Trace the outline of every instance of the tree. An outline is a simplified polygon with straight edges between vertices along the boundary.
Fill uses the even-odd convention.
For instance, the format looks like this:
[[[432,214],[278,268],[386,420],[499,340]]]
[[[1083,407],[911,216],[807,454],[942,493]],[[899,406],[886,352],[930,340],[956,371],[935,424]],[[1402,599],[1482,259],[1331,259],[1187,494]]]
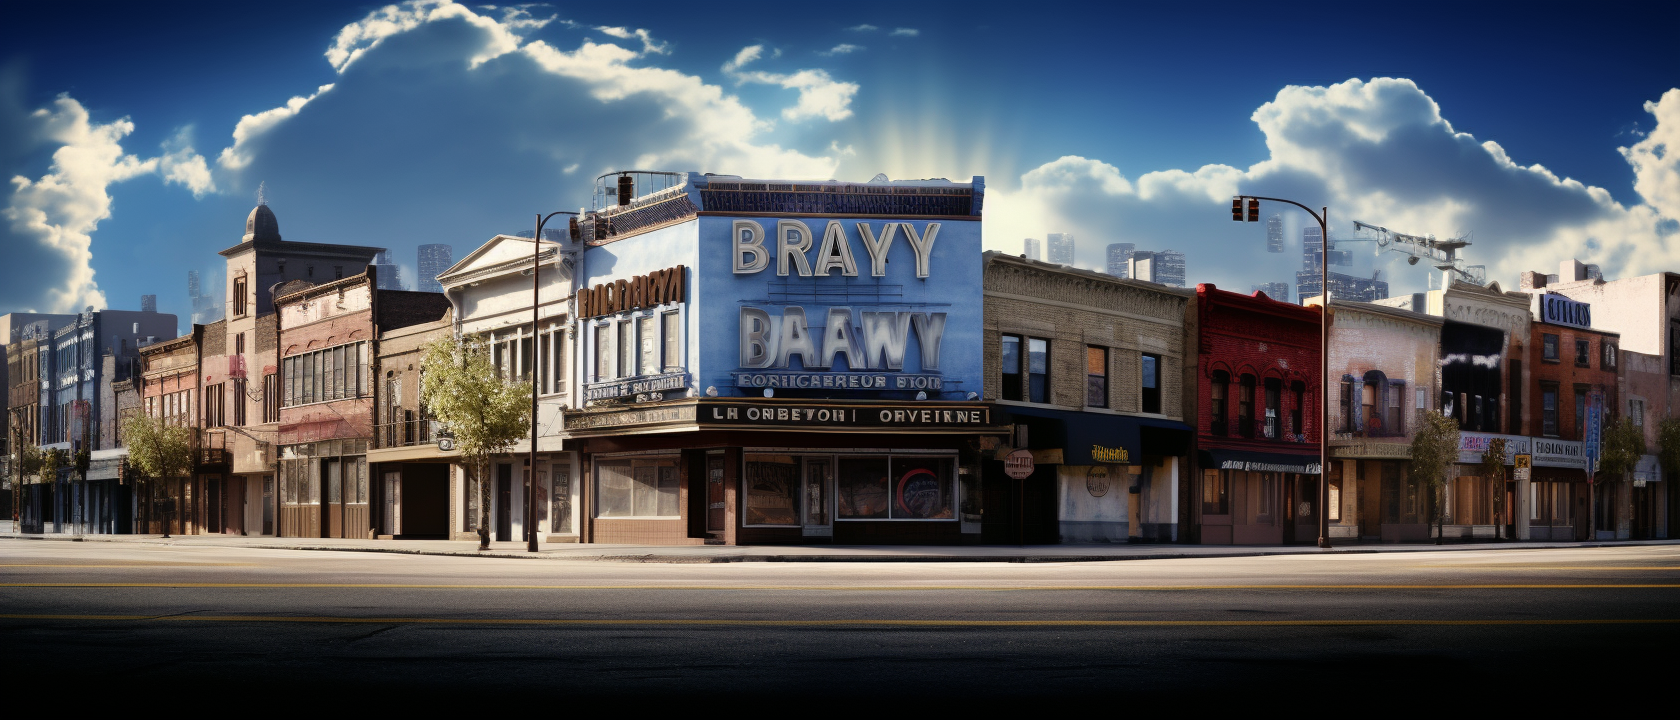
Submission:
[[[471,337],[458,340],[446,337],[428,344],[422,366],[421,396],[431,416],[449,429],[472,483],[476,483],[479,506],[478,531],[481,550],[489,547],[490,498],[489,471],[492,456],[510,451],[517,440],[529,432],[531,387],[528,383],[512,383],[492,364],[487,347],[480,341]]]
[[[1507,451],[1507,441],[1503,438],[1493,438],[1482,454],[1478,468],[1481,476],[1489,482],[1493,490],[1493,501],[1495,532],[1495,539],[1500,537],[1500,529],[1503,524],[1505,499],[1504,484],[1505,474],[1504,470]]]
[[[1460,439],[1460,433],[1455,419],[1435,412],[1425,412],[1411,445],[1411,471],[1414,477],[1427,478],[1430,488],[1430,518],[1436,525],[1436,542],[1440,545],[1443,520],[1441,496],[1446,470],[1457,461]]]
[[[14,427],[13,445],[16,476],[13,485],[13,501],[12,506],[13,520],[21,520],[22,491],[24,477],[39,475],[43,454],[38,446],[28,440],[25,434],[21,429]]]
[[[1623,416],[1608,421],[1602,429],[1598,469],[1606,478],[1605,482],[1624,481],[1628,473],[1632,472],[1646,449],[1643,432],[1634,425],[1631,418]],[[1596,512],[1592,520],[1596,524]]]
[[[1666,474],[1680,474],[1680,418],[1669,418],[1661,421],[1658,427],[1658,453],[1660,462]]]
[[[191,469],[193,457],[190,429],[182,426],[172,425],[162,419],[136,414],[126,419],[123,424],[123,431],[129,451],[129,462],[145,482],[149,494],[172,479],[182,477]],[[163,535],[168,538],[169,522],[173,516],[173,508],[166,512]]]
[[[39,472],[39,482],[52,486],[53,490],[52,500],[53,504],[46,514],[56,517],[56,509],[61,499],[58,476],[60,470],[68,465],[69,460],[67,451],[55,448],[42,451]]]

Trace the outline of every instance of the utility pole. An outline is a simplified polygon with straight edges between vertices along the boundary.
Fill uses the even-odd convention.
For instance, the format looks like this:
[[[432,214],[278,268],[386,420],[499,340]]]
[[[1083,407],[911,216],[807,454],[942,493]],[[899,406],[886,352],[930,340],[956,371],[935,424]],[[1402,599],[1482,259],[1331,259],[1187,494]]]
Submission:
[[[536,493],[536,469],[538,437],[538,400],[542,378],[541,346],[539,341],[540,287],[538,279],[540,266],[540,249],[544,227],[548,220],[559,214],[577,215],[575,212],[557,211],[544,216],[538,214],[533,239],[533,255],[532,278],[533,298],[531,335],[533,368],[531,373],[532,383],[531,406],[531,436],[526,476],[524,525],[528,552],[538,552]]]

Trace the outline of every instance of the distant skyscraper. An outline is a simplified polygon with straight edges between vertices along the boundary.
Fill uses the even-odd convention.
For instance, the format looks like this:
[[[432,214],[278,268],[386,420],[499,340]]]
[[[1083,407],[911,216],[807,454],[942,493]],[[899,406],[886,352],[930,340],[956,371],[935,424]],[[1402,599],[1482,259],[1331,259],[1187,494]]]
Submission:
[[[1128,278],[1128,262],[1136,248],[1134,243],[1112,243],[1106,247],[1106,273],[1121,278]]]
[[[1068,265],[1073,265],[1075,261],[1075,239],[1072,234],[1062,233],[1048,233],[1047,239],[1048,262]]]
[[[435,278],[453,265],[453,247],[447,244],[425,244],[418,247],[418,277],[416,289],[423,292],[442,292],[442,286]]]
[[[1313,226],[1303,228],[1303,245],[1302,268],[1296,275],[1296,301],[1300,303],[1322,295],[1320,262],[1323,258],[1320,227]],[[1388,298],[1388,284],[1374,277],[1366,278],[1335,272],[1328,272],[1331,297],[1335,299],[1367,302]],[[1351,251],[1336,251],[1333,237],[1329,245],[1329,266],[1346,266],[1352,264]]]
[[[378,289],[397,290],[404,289],[400,276],[400,270],[398,266],[390,262],[387,251],[382,251],[376,255],[372,264],[376,268],[375,272]]]
[[[1158,254],[1160,258],[1159,267],[1156,272],[1156,282],[1173,287],[1185,287],[1186,267],[1184,252],[1168,249],[1162,251]]]
[[[208,294],[202,286],[199,273],[194,270],[188,270],[188,293],[191,310],[190,322],[194,324],[207,325],[223,319],[223,303],[215,296]]]
[[[1043,260],[1040,250],[1040,244],[1038,238],[1024,238],[1024,254],[1027,259],[1036,260]]]
[[[1284,253],[1284,233],[1283,222],[1280,214],[1273,214],[1267,220],[1267,253]]]
[[[1273,282],[1251,286],[1251,292],[1264,292],[1268,298],[1282,302],[1289,303],[1289,284],[1286,282]]]
[[[141,295],[140,312],[156,312],[157,304],[157,297],[155,294]]]

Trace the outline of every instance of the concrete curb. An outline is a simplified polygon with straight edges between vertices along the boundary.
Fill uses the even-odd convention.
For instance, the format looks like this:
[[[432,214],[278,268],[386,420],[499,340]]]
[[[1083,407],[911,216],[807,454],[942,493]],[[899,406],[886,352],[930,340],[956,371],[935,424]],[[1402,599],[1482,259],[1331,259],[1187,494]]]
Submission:
[[[782,563],[990,563],[1036,564],[1232,558],[1320,554],[1358,554],[1411,553],[1616,547],[1680,544],[1680,540],[1604,541],[1573,543],[1548,543],[1512,542],[1426,545],[1357,546],[1324,550],[1314,547],[1276,547],[1246,551],[1199,552],[1195,550],[1082,554],[1009,554],[987,555],[934,554],[758,554],[748,553],[710,554],[608,554],[591,555],[553,552],[528,553],[497,550],[484,551],[413,547],[352,546],[264,543],[178,542],[174,539],[76,535],[59,536],[13,533],[0,534],[0,540],[120,543],[188,547],[242,548],[272,550],[361,552],[456,557],[486,557],[504,559],[661,564]]]

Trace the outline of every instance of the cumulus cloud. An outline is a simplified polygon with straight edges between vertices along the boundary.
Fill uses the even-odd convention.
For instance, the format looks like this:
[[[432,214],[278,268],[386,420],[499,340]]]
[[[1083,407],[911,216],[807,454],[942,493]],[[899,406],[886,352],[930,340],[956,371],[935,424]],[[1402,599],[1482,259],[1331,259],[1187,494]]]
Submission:
[[[849,31],[866,32],[878,30],[878,27],[870,24],[865,23],[845,28]]]
[[[158,175],[167,184],[181,184],[198,196],[216,190],[204,158],[192,150],[190,129],[180,130],[165,143],[161,156],[146,159],[124,151],[121,141],[135,129],[128,117],[101,124],[93,120],[79,101],[62,94],[51,105],[8,120],[5,124],[18,130],[26,147],[55,147],[48,170],[35,180],[21,175],[11,178],[12,194],[1,213],[7,222],[3,238],[8,260],[0,270],[0,306],[43,312],[73,312],[88,306],[103,308],[107,302],[95,279],[92,266],[91,233],[111,215],[112,199],[108,190],[114,184],[145,175]],[[2,103],[7,113],[15,113],[20,106],[10,101]]]
[[[225,169],[237,171],[250,164],[253,154],[252,145],[268,132],[287,119],[296,115],[310,102],[333,88],[331,83],[319,87],[315,93],[307,97],[293,96],[282,106],[243,116],[237,123],[232,134],[234,144],[222,150],[218,158],[218,164]]]
[[[782,110],[783,118],[794,121],[821,116],[833,122],[852,116],[851,101],[860,88],[856,83],[836,81],[823,69],[805,69],[790,73],[777,73],[755,70],[744,70],[745,66],[761,58],[763,53],[763,45],[753,45],[744,48],[722,66],[723,71],[735,80],[737,85],[748,83],[774,85],[798,91],[798,99],[795,105]]]
[[[647,30],[638,28],[633,30],[623,27],[600,26],[595,29],[599,31],[620,39],[638,39],[643,44],[642,55],[659,54],[669,54],[669,43],[659,43],[655,41]]]
[[[1656,127],[1644,139],[1630,147],[1618,148],[1635,171],[1635,189],[1647,203],[1669,220],[1680,220],[1680,89],[1670,89],[1658,101],[1647,101],[1643,108],[1656,118]]]
[[[889,33],[890,36],[901,37],[914,37],[919,36],[920,31],[914,28],[898,27]]]
[[[1106,242],[1134,242],[1141,249],[1177,249],[1187,252],[1188,278],[1243,288],[1254,282],[1294,279],[1299,253],[1266,254],[1263,226],[1231,223],[1222,210],[1234,193],[1287,197],[1330,207],[1334,234],[1350,237],[1352,218],[1375,223],[1403,232],[1443,236],[1472,231],[1474,245],[1465,252],[1469,263],[1487,265],[1489,278],[1511,286],[1520,270],[1549,268],[1570,257],[1602,264],[1607,275],[1644,274],[1680,264],[1680,244],[1668,242],[1680,189],[1674,156],[1667,151],[1680,131],[1680,91],[1671,91],[1645,108],[1657,117],[1658,127],[1644,140],[1622,151],[1634,168],[1645,204],[1624,206],[1605,190],[1557,175],[1539,163],[1518,163],[1498,144],[1455,129],[1436,102],[1410,80],[1379,78],[1368,81],[1352,80],[1324,87],[1287,86],[1251,116],[1265,138],[1270,157],[1245,169],[1216,163],[1193,170],[1163,169],[1131,177],[1099,159],[1069,155],[1025,172],[1016,188],[988,189],[987,244],[1020,253],[1020,238],[1059,231],[1076,233],[1081,264],[1098,264]],[[1373,258],[1371,245],[1350,244],[1347,248],[1364,252],[1363,273],[1385,268],[1395,293],[1423,288],[1424,272],[1406,267],[1394,253]],[[1299,248],[1298,220],[1289,239]]]
[[[818,55],[831,56],[847,54],[867,49],[863,46],[847,43],[843,43],[833,47],[827,51],[820,51]]]

